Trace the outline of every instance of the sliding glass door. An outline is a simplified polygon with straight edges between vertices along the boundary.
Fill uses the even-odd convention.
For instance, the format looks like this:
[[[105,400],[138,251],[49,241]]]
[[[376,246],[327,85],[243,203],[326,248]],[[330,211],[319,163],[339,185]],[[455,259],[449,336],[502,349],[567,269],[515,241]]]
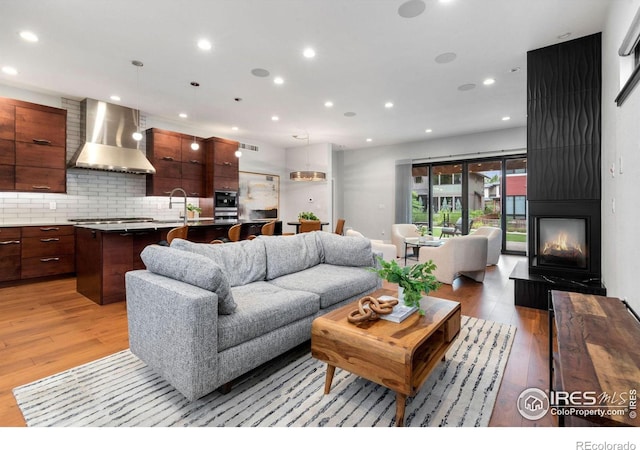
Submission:
[[[434,237],[446,239],[460,235],[472,233],[480,226],[500,227],[503,231],[503,251],[511,253],[524,253],[526,248],[526,157],[502,157],[473,160],[439,163],[415,164],[412,169],[413,182],[412,187],[412,221],[417,225],[428,225]]]

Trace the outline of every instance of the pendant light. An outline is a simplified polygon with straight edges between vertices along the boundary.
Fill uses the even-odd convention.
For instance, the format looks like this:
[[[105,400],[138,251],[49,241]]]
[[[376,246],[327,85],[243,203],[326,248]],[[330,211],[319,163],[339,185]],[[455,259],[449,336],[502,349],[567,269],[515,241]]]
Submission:
[[[139,82],[139,71],[142,66],[143,68],[143,63],[137,60],[133,60],[132,65],[136,66],[136,75],[137,81],[136,79],[137,99],[137,110],[136,131],[132,135],[133,139],[138,142],[142,140],[143,136],[140,130],[140,116],[139,99],[140,95]]]
[[[189,84],[194,87],[193,94],[194,98],[193,103],[193,109],[195,112],[196,96],[196,88],[200,86],[199,82],[193,81]],[[200,146],[197,141],[195,134],[193,137],[193,141],[191,144],[191,149],[195,151],[199,150]],[[192,115],[193,117],[193,112]]]
[[[308,132],[305,136],[295,135],[291,136],[297,139],[302,140],[306,139],[307,143],[306,152],[307,162],[305,171],[294,171],[290,172],[290,181],[302,181],[311,182],[322,181],[326,181],[326,173],[318,171],[309,171],[309,137]]]

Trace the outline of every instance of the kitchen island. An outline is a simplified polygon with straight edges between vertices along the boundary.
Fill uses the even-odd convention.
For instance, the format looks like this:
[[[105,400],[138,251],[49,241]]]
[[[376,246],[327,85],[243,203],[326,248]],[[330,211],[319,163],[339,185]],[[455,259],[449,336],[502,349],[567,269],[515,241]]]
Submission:
[[[125,300],[125,285],[124,274],[130,270],[145,269],[139,253],[147,246],[166,240],[167,233],[173,228],[184,225],[183,221],[166,221],[79,224],[75,225],[77,291],[98,304],[106,304]],[[230,227],[238,223],[242,223],[241,238],[260,234],[260,228],[268,221],[189,220],[188,240],[196,242],[208,242],[226,237]],[[282,223],[277,221],[275,234],[281,234]]]

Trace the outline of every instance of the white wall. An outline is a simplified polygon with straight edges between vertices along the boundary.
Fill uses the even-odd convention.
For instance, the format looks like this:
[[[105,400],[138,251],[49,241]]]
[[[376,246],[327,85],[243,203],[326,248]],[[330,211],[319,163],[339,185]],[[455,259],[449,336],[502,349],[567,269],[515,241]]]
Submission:
[[[466,159],[523,152],[526,147],[526,126],[509,129],[388,146],[344,151],[344,164],[341,183],[343,191],[345,227],[350,227],[373,239],[390,240],[390,231],[395,219],[395,170],[396,160],[420,160],[430,157],[436,159]],[[465,157],[458,156],[469,154]]]
[[[621,88],[621,66],[626,78],[625,61],[616,54],[632,19],[640,6],[640,0],[613,1],[603,35],[603,86],[602,109],[602,228],[603,280],[609,296],[622,298],[626,297],[636,312],[640,312],[640,297],[635,280],[638,275],[638,256],[640,252],[640,234],[637,229],[640,222],[640,202],[638,196],[638,182],[640,178],[640,107],[640,87],[636,87],[621,107],[617,107],[614,101]],[[612,167],[614,171],[614,176],[609,172]],[[612,204],[615,200],[615,213]],[[623,170],[620,174],[621,162]]]
[[[286,175],[281,181],[281,187],[286,204],[283,210],[283,232],[294,232],[295,228],[286,224],[290,221],[296,221],[299,213],[305,211],[309,211],[315,213],[321,221],[330,223],[323,230],[328,231],[333,229],[331,184],[332,176],[332,144],[321,143],[286,149]],[[326,173],[327,181],[313,182],[290,181],[289,176],[290,171],[306,171],[304,170],[321,171]]]

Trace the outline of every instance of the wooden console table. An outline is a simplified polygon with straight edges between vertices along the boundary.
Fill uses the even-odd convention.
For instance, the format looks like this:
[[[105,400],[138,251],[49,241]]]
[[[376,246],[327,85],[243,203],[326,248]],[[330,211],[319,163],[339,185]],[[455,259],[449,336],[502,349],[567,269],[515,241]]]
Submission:
[[[611,410],[625,410],[623,415],[583,416],[578,413],[558,416],[560,425],[575,425],[586,420],[593,426],[640,426],[639,405],[632,402],[635,395],[640,395],[640,323],[635,315],[624,302],[617,298],[553,290],[549,296],[549,365],[550,391],[576,393],[592,392],[599,402],[602,394],[608,394],[609,400],[597,406],[586,405],[585,408]],[[589,404],[589,401],[578,396],[576,401]],[[557,351],[554,358],[554,334],[556,335]]]

